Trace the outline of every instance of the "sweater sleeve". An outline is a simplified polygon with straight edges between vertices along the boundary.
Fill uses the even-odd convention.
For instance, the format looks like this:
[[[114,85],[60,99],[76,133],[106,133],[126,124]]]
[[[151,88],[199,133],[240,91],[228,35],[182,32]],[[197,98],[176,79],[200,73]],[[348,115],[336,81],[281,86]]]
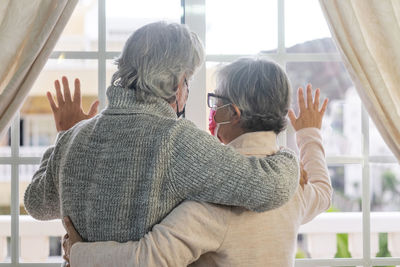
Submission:
[[[209,204],[190,201],[186,201],[173,210],[160,224],[155,225],[151,231],[138,241],[131,241],[124,243],[111,242],[77,243],[72,247],[70,254],[71,267],[79,267],[112,266],[116,267],[131,266],[186,266],[196,260],[203,254],[209,251],[216,251],[221,245],[227,229],[230,208],[221,208]]]
[[[300,150],[300,159],[303,163],[308,176],[308,181],[300,195],[304,214],[302,224],[306,223],[322,212],[330,207],[332,195],[332,188],[325,158],[325,154],[322,142],[322,137],[319,129],[315,128],[308,128],[298,131],[296,134],[297,143]]]
[[[27,188],[24,195],[24,203],[26,211],[34,218],[40,220],[50,220],[60,218],[60,198],[58,189],[58,185],[56,173],[57,168],[54,153],[55,147],[53,146],[46,150],[41,160],[39,169],[34,174],[31,182]],[[59,134],[56,143],[60,139],[61,134]]]
[[[226,205],[240,206],[258,212],[274,209],[286,203],[294,193],[298,184],[299,169],[297,159],[293,151],[282,149],[273,155],[262,158],[248,157],[240,154],[229,147],[223,145],[214,137],[199,129],[192,123],[186,120],[179,120],[169,133],[169,150],[171,154],[170,172],[173,189],[177,195],[183,199],[202,201]]]

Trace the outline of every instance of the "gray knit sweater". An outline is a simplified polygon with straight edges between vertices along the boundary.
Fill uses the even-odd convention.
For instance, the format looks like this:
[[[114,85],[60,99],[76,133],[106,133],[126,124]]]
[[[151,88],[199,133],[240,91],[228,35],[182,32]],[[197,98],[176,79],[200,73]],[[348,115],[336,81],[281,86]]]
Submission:
[[[264,211],[283,205],[295,191],[298,181],[298,165],[296,157],[291,151],[283,150],[272,156],[261,158],[246,158],[229,147],[221,145],[216,138],[200,130],[190,121],[183,119],[177,119],[175,112],[166,101],[154,97],[146,103],[136,101],[134,91],[112,86],[107,89],[109,106],[94,118],[81,122],[58,136],[55,146],[48,149],[43,156],[40,167],[26,191],[24,201],[26,209],[32,217],[41,220],[55,219],[68,215],[83,238],[88,241],[113,240],[123,242],[130,240],[137,240],[142,237],[174,208],[185,199],[196,200],[229,205],[242,206],[255,211]]]

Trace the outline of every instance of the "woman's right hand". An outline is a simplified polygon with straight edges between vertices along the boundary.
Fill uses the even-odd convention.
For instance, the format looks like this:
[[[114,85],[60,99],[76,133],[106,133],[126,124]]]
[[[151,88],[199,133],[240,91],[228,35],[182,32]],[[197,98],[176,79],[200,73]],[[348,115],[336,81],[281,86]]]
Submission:
[[[314,100],[312,98],[312,85],[308,83],[307,88],[307,106],[304,99],[303,88],[298,88],[298,103],[300,111],[297,118],[293,109],[289,109],[288,115],[292,125],[295,130],[298,131],[304,128],[314,127],[320,129],[322,124],[322,119],[326,110],[328,102],[328,99],[326,98],[323,103],[321,109],[319,109],[319,104],[320,90],[319,88],[316,90]]]
[[[63,218],[63,225],[65,229],[68,233],[64,235],[62,242],[62,246],[64,251],[64,254],[63,259],[67,262],[66,267],[71,267],[70,264],[70,255],[71,249],[73,245],[79,242],[83,242],[82,238],[76,230],[71,220],[68,216],[67,216]]]

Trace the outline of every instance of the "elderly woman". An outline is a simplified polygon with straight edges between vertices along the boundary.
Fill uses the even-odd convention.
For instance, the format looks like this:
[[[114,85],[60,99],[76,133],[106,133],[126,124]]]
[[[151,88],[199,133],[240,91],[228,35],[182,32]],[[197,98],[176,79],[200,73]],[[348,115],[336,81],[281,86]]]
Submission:
[[[230,207],[191,201],[186,201],[173,210],[161,223],[157,225],[139,241],[122,244],[113,242],[97,243],[75,243],[82,240],[67,219],[68,236],[63,244],[68,258],[69,247],[73,246],[70,257],[72,267],[85,266],[184,266],[194,262],[191,266],[293,266],[296,243],[299,226],[309,221],[330,206],[332,189],[325,160],[320,129],[323,115],[327,105],[327,99],[319,110],[319,89],[313,102],[310,84],[307,89],[307,103],[305,105],[302,88],[298,91],[300,114],[297,119],[292,110],[289,115],[297,136],[297,143],[300,149],[301,159],[308,174],[308,184],[298,188],[293,198],[285,205],[277,209],[261,213],[255,213],[239,207]],[[246,156],[260,158],[279,151],[275,136],[285,128],[285,116],[288,109],[290,90],[289,83],[283,70],[277,64],[261,59],[240,59],[224,67],[219,73],[216,93],[208,96],[209,107],[212,109],[211,116],[216,122],[215,135],[225,144]],[[253,183],[253,177],[250,173],[247,178],[249,183]]]
[[[259,212],[279,207],[288,201],[297,188],[299,168],[295,154],[284,148],[273,155],[260,158],[248,158],[228,147],[221,145],[215,138],[200,130],[192,123],[177,116],[183,111],[188,95],[188,82],[196,69],[203,62],[203,49],[198,37],[183,25],[159,22],[144,26],[133,33],[127,41],[118,62],[118,71],[114,74],[111,86],[107,89],[108,107],[98,115],[90,119],[81,111],[79,81],[75,81],[75,95],[71,98],[67,78],[63,78],[64,95],[61,91],[60,84],[56,82],[58,106],[49,95],[59,133],[55,146],[46,151],[39,167],[25,193],[24,203],[27,211],[36,219],[47,220],[69,216],[85,241],[97,241],[112,240],[122,242],[140,239],[184,200],[195,200],[242,207]]]

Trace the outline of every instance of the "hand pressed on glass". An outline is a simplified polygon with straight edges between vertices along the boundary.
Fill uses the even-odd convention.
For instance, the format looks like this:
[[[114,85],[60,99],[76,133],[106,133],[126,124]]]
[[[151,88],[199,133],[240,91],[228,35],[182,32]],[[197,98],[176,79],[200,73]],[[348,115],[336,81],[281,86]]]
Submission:
[[[298,131],[304,128],[313,127],[320,129],[322,124],[322,119],[326,110],[328,103],[328,99],[325,99],[322,105],[321,109],[319,109],[319,105],[320,89],[318,88],[315,93],[314,102],[312,96],[312,85],[308,83],[307,88],[307,106],[304,99],[303,88],[298,88],[298,101],[300,112],[299,110],[299,115],[297,118],[292,108],[289,110],[288,115],[292,125],[296,131]]]
[[[75,79],[74,87],[75,85],[74,95],[72,99],[69,87],[68,80],[65,76],[62,77],[63,89],[63,93],[61,92],[61,88],[59,80],[55,80],[55,86],[57,102],[57,106],[55,102],[53,96],[51,92],[47,92],[47,97],[54,115],[56,126],[58,132],[67,130],[72,127],[77,123],[83,120],[89,119],[96,115],[99,102],[98,100],[93,102],[90,108],[89,113],[84,113],[81,104],[81,98],[80,83],[79,79]]]

